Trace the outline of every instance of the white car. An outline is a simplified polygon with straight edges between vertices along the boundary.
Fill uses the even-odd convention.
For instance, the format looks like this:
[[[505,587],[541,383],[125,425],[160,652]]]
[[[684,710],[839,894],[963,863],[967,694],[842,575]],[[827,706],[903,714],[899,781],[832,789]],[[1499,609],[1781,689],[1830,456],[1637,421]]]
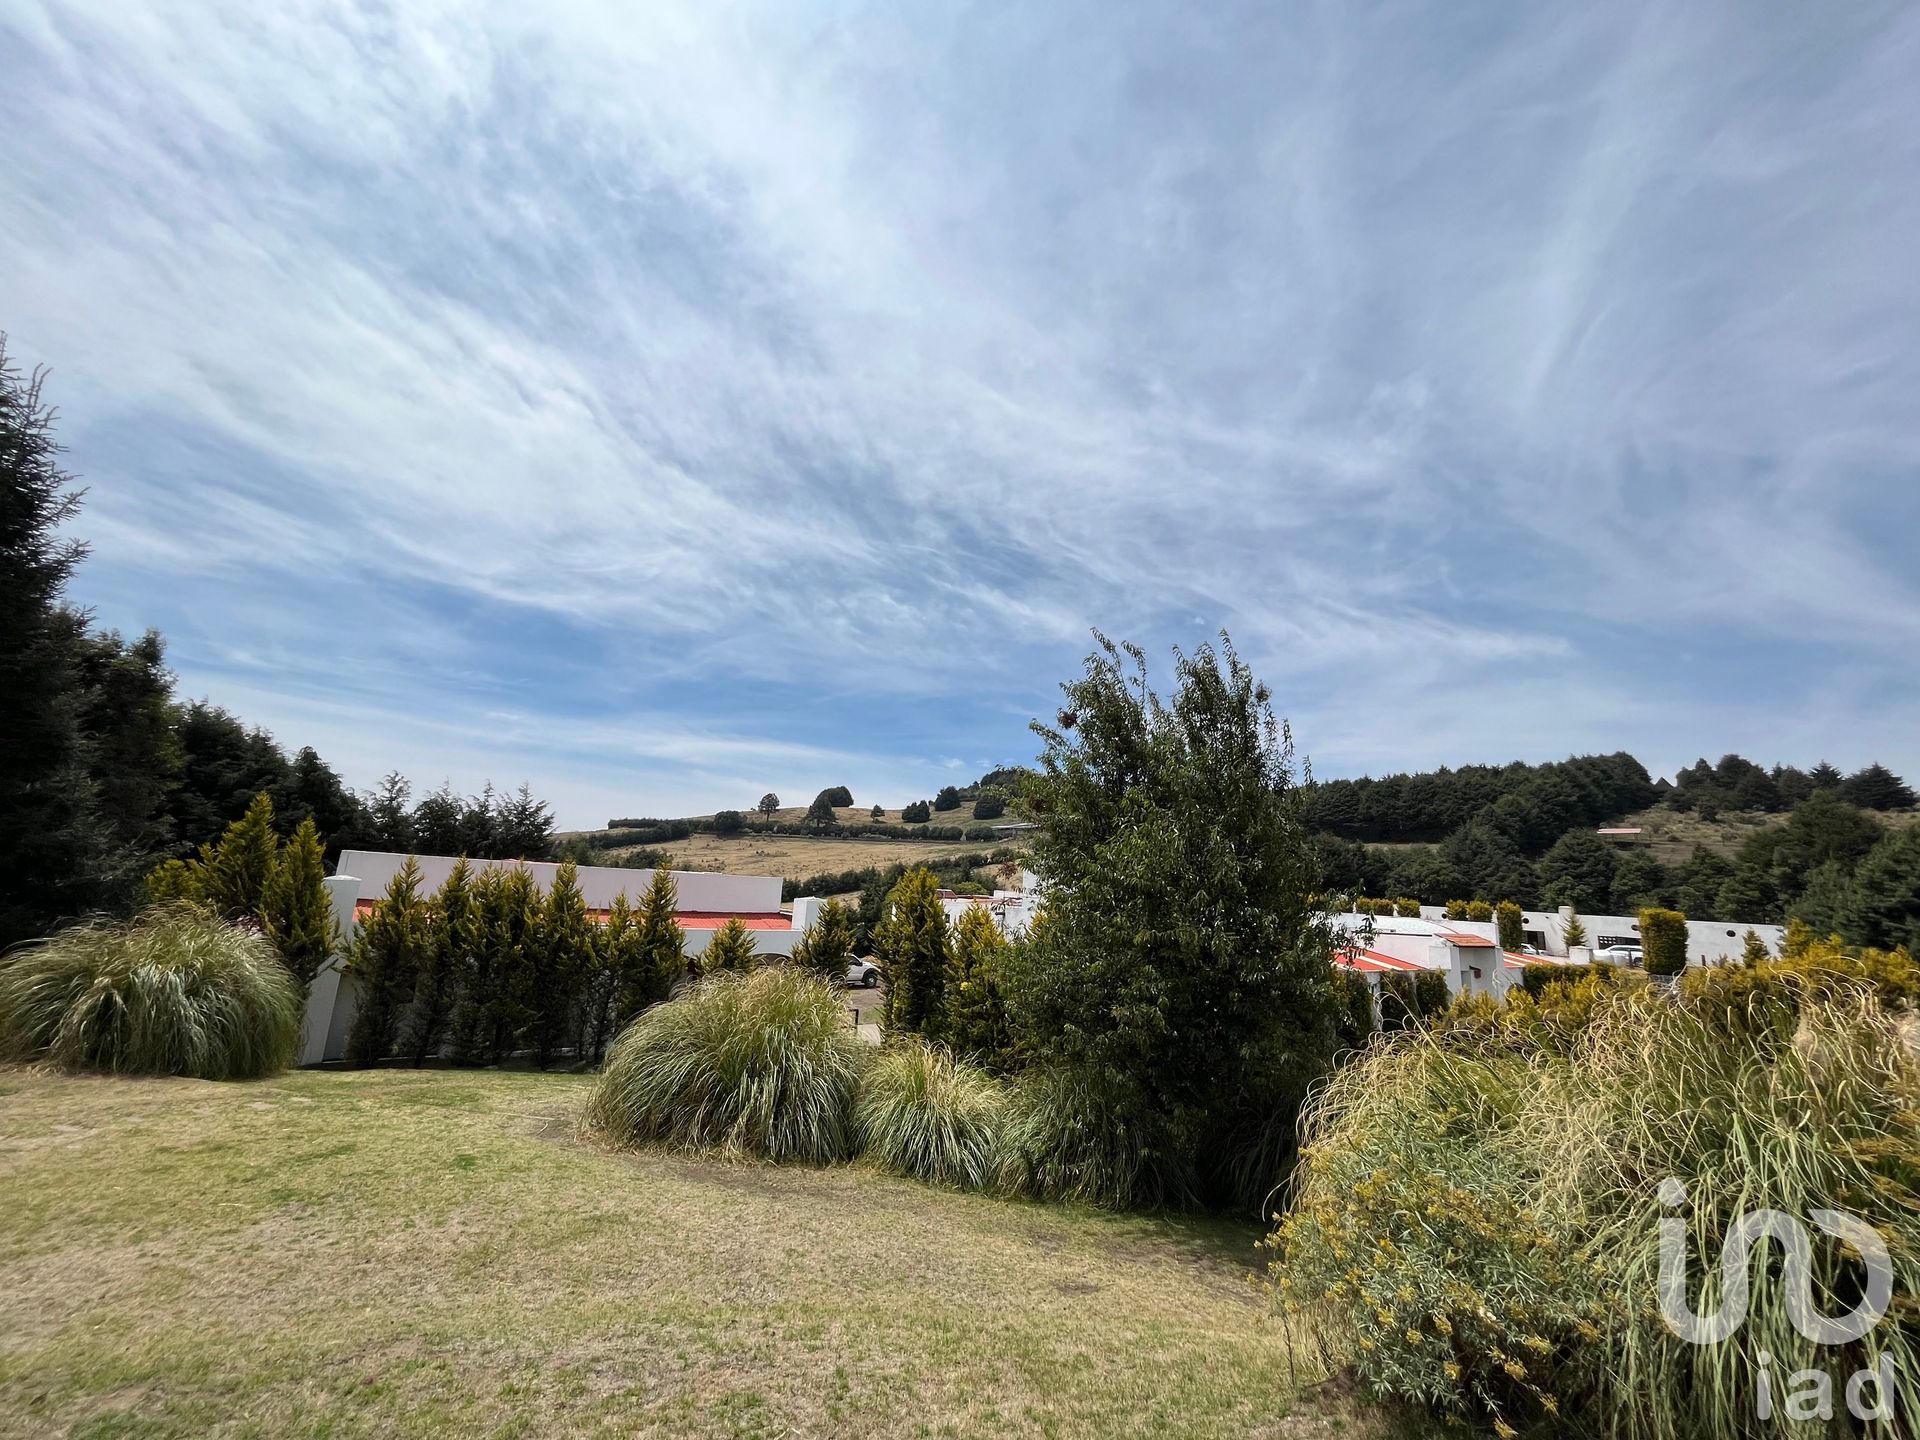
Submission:
[[[1637,966],[1644,962],[1644,951],[1637,947],[1622,945],[1614,945],[1598,951],[1595,956],[1596,960],[1618,965]]]
[[[876,965],[870,961],[856,959],[849,964],[845,978],[847,985],[862,988],[872,988],[878,985],[881,977],[880,972]]]

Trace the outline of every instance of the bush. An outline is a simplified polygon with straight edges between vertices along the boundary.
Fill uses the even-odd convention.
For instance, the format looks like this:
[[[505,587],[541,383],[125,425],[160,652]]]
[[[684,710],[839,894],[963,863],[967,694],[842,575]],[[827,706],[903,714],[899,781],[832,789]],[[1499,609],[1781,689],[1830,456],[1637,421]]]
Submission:
[[[1118,1209],[1164,1199],[1169,1187],[1151,1172],[1147,1131],[1131,1118],[1141,1104],[1117,1078],[1083,1067],[1050,1064],[1025,1070],[1009,1090],[996,1173],[999,1186],[1011,1193]]]
[[[742,833],[746,827],[744,814],[737,810],[722,810],[715,813],[712,822],[713,833],[720,836],[730,836]]]
[[[256,1078],[283,1069],[295,1059],[304,1002],[299,988],[265,937],[227,924],[203,910],[183,904],[150,909],[129,923],[76,926],[0,959],[0,1059],[118,1073],[187,1076],[212,1080]]]
[[[1647,973],[1658,976],[1679,976],[1687,967],[1688,935],[1686,917],[1679,912],[1661,908],[1647,908],[1639,912],[1639,922]]]
[[[771,966],[744,975],[722,974],[704,978],[682,996],[644,1011],[619,1038],[587,1105],[586,1127],[620,1144],[650,1143],[820,1164],[846,1159],[852,1151],[852,1108],[871,1051],[847,1023],[841,1000],[830,985],[791,966]]]
[[[1421,910],[1421,903],[1417,898],[1407,897],[1398,897],[1393,902],[1393,913],[1400,918],[1420,918]]]
[[[1896,1297],[1920,1283],[1920,1153],[1912,1113],[1920,1072],[1901,1018],[1858,987],[1807,1003],[1784,1043],[1733,1043],[1711,1014],[1663,1001],[1640,982],[1601,999],[1577,1044],[1523,1054],[1474,1032],[1420,1031],[1372,1049],[1336,1073],[1302,1116],[1306,1142],[1292,1209],[1269,1242],[1280,1254],[1272,1270],[1291,1319],[1337,1364],[1351,1364],[1369,1389],[1459,1416],[1558,1433],[1569,1424],[1630,1440],[1762,1433],[1754,1408],[1761,1351],[1770,1354],[1775,1387],[1806,1366],[1850,1374],[1884,1353],[1903,1376],[1920,1361],[1920,1332],[1896,1320],[1843,1348],[1814,1347],[1790,1324],[1780,1270],[1756,1266],[1747,1323],[1720,1345],[1692,1345],[1669,1329],[1658,1306],[1661,1219],[1685,1221],[1694,1270],[1717,1253],[1735,1218],[1760,1202],[1799,1217],[1838,1203],[1884,1235],[1894,1256]],[[1816,1305],[1832,1315],[1849,1306],[1859,1267],[1839,1245],[1814,1246]],[[1667,1179],[1685,1186],[1685,1204],[1661,1196]]]
[[[961,1188],[980,1189],[992,1178],[1006,1100],[1004,1087],[983,1071],[955,1057],[944,1048],[913,1040],[887,1049],[875,1059],[862,1082],[854,1121],[859,1153],[894,1174]]]
[[[1494,920],[1494,909],[1492,903],[1482,900],[1473,900],[1468,903],[1467,910],[1467,919],[1474,922],[1487,922]]]
[[[994,820],[1005,814],[1005,800],[1001,795],[990,793],[984,793],[975,800],[972,809],[972,815],[975,820],[982,821]]]
[[[1521,907],[1513,901],[1501,901],[1496,907],[1496,917],[1499,943],[1504,950],[1517,953],[1524,943],[1524,915]]]
[[[924,824],[930,820],[931,808],[925,800],[911,802],[902,808],[901,821],[905,824]]]
[[[1444,909],[1445,919],[1452,921],[1463,921],[1468,919],[1470,902],[1460,899],[1446,901]]]

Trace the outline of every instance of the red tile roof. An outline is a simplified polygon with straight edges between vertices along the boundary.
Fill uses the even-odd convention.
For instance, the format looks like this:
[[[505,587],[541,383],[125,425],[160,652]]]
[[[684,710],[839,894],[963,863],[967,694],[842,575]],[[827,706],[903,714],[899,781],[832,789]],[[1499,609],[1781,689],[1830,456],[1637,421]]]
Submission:
[[[1465,947],[1473,947],[1496,948],[1496,942],[1485,937],[1459,932],[1443,932],[1442,938],[1455,945]]]

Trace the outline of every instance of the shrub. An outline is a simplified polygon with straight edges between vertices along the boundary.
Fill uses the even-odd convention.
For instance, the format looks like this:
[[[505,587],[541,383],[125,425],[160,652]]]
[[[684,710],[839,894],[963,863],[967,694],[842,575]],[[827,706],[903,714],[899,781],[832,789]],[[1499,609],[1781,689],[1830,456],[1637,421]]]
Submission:
[[[746,828],[744,815],[739,811],[730,809],[716,812],[712,822],[713,831],[716,835],[725,836],[736,835],[743,832]]]
[[[948,1045],[963,1056],[998,1069],[1004,1066],[1012,1043],[1000,979],[1009,946],[985,906],[970,906],[951,929],[942,997],[940,1032]]]
[[[944,812],[960,808],[962,801],[958,790],[952,784],[940,788],[931,804],[934,810]]]
[[[828,984],[793,967],[771,965],[748,973],[707,976],[680,997],[643,1012],[617,1040],[587,1106],[586,1126],[614,1142],[716,1149],[725,1153],[822,1164],[845,1159],[852,1151],[852,1113],[861,1076],[872,1052],[847,1023],[840,998]]]
[[[1117,1209],[1162,1199],[1170,1189],[1149,1164],[1149,1132],[1131,1118],[1141,1104],[1121,1079],[1086,1067],[1049,1064],[1030,1068],[1019,1075],[1008,1093],[996,1173],[999,1186],[1013,1193]]]
[[[1445,919],[1455,921],[1463,921],[1468,919],[1469,902],[1461,899],[1454,899],[1446,902],[1444,909]]]
[[[1648,908],[1640,911],[1638,916],[1647,973],[1657,976],[1679,976],[1687,967],[1688,935],[1686,917],[1679,912],[1662,908]]]
[[[861,1155],[895,1174],[961,1188],[980,1189],[992,1178],[1005,1106],[1005,1088],[985,1072],[953,1056],[947,1049],[914,1039],[882,1051],[862,1079],[855,1117],[856,1142]]]
[[[697,969],[702,975],[726,971],[742,973],[755,967],[757,950],[754,937],[737,916],[732,916],[712,935],[706,947],[696,958]]]
[[[1517,953],[1524,943],[1524,915],[1521,907],[1513,901],[1500,901],[1495,910],[1499,943],[1504,950]]]
[[[218,1080],[255,1078],[283,1069],[295,1059],[303,1007],[301,991],[267,940],[188,904],[152,908],[128,923],[76,926],[0,959],[0,1059],[47,1063],[67,1069],[184,1076]]]
[[[851,907],[836,899],[828,899],[791,953],[793,963],[829,982],[839,983],[844,981],[854,948],[855,913]]]
[[[1487,922],[1494,920],[1494,910],[1491,903],[1483,900],[1472,900],[1467,907],[1467,917],[1470,921],[1479,922]]]
[[[902,808],[901,819],[904,824],[922,824],[928,822],[931,816],[931,808],[926,800],[912,802]]]
[[[972,815],[975,820],[984,821],[997,819],[1005,814],[1005,799],[996,793],[983,793],[975,801],[972,808]]]
[[[1895,1295],[1911,1294],[1920,1276],[1920,1152],[1912,1114],[1920,1073],[1903,1021],[1859,988],[1806,1004],[1787,1043],[1735,1043],[1709,1015],[1653,997],[1642,980],[1601,999],[1576,1044],[1524,1054],[1471,1030],[1414,1032],[1338,1070],[1302,1116],[1306,1142],[1292,1209],[1274,1234],[1276,1285],[1292,1319],[1337,1364],[1352,1364],[1368,1388],[1459,1416],[1492,1418],[1503,1435],[1529,1423],[1555,1434],[1568,1424],[1630,1440],[1762,1433],[1754,1408],[1761,1351],[1771,1355],[1775,1387],[1806,1365],[1850,1373],[1884,1352],[1903,1375],[1920,1359],[1920,1336],[1909,1324],[1886,1323],[1852,1346],[1824,1350],[1801,1338],[1787,1317],[1787,1287],[1776,1267],[1757,1267],[1747,1323],[1720,1345],[1693,1345],[1669,1330],[1658,1306],[1661,1220],[1676,1212],[1662,1182],[1680,1181],[1693,1268],[1716,1254],[1735,1217],[1761,1203],[1800,1216],[1841,1203],[1885,1236],[1896,1263]],[[1840,1246],[1816,1244],[1814,1287],[1827,1314],[1847,1309],[1858,1266]],[[1567,990],[1601,985],[1593,974]]]
[[[1399,897],[1392,902],[1394,914],[1402,918],[1420,918],[1421,908],[1421,903],[1417,898],[1405,897]]]

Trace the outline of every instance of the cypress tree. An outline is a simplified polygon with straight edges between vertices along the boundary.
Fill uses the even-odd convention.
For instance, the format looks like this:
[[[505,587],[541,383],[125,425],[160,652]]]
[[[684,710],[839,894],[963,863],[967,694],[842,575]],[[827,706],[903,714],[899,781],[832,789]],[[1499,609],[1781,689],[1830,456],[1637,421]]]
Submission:
[[[671,870],[656,868],[637,913],[632,962],[625,970],[617,1004],[618,1028],[622,1028],[647,1007],[668,998],[675,982],[685,974],[684,934],[678,923],[677,890]]]
[[[499,967],[496,938],[501,925],[501,870],[487,866],[476,871],[469,882],[471,914],[468,920],[471,942],[462,959],[448,1026],[448,1049],[454,1063],[468,1065],[486,1064],[491,1058],[492,1002],[497,988]]]
[[[638,934],[631,905],[624,891],[616,895],[594,941],[594,963],[582,992],[580,1053],[597,1063],[604,1054],[615,1019],[614,1007],[625,978],[635,964]]]
[[[738,917],[734,915],[716,932],[698,958],[699,970],[702,975],[720,972],[745,973],[753,969],[756,961],[756,945],[753,937]]]
[[[428,906],[419,893],[421,874],[411,855],[389,883],[381,901],[357,930],[348,969],[360,981],[361,993],[347,1047],[347,1059],[362,1064],[376,1063],[392,1052],[400,1024],[432,945]]]
[[[823,906],[793,951],[792,961],[834,983],[844,983],[855,945],[855,915],[853,909],[837,899],[830,899]]]
[[[984,906],[972,906],[965,911],[953,929],[943,989],[943,1036],[956,1052],[991,1066],[1003,1061],[1010,1045],[1008,1023],[1000,986],[1000,967],[1009,946]]]
[[[1499,943],[1505,951],[1518,952],[1524,942],[1524,915],[1521,907],[1513,901],[1503,900],[1496,907]]]
[[[524,1042],[536,1023],[533,948],[538,942],[541,917],[541,898],[529,871],[519,865],[500,867],[498,884],[492,892],[485,942],[492,954],[492,983],[485,999],[486,1046],[489,1059],[496,1061],[510,1057]]]
[[[935,876],[929,868],[921,866],[908,871],[889,895],[887,913],[874,935],[887,983],[884,1011],[886,1027],[891,1031],[933,1034],[938,1028],[948,955],[948,930]]]
[[[304,989],[332,953],[338,932],[326,890],[323,849],[317,828],[310,817],[302,821],[283,848],[266,887],[263,918],[265,928],[288,967]]]
[[[203,882],[207,902],[227,919],[264,915],[266,891],[277,866],[278,844],[273,827],[274,809],[269,795],[257,793],[242,818],[229,825],[217,845],[202,851]]]
[[[436,1054],[457,1002],[459,989],[481,941],[481,917],[472,868],[464,856],[459,858],[432,902],[430,944],[416,990],[415,1006],[405,1043],[417,1067]]]
[[[571,858],[560,864],[541,911],[539,930],[529,949],[533,1038],[537,1064],[543,1069],[550,1065],[567,1037],[573,1033],[574,1012],[579,992],[593,965],[594,931],[578,883],[577,864]]]

